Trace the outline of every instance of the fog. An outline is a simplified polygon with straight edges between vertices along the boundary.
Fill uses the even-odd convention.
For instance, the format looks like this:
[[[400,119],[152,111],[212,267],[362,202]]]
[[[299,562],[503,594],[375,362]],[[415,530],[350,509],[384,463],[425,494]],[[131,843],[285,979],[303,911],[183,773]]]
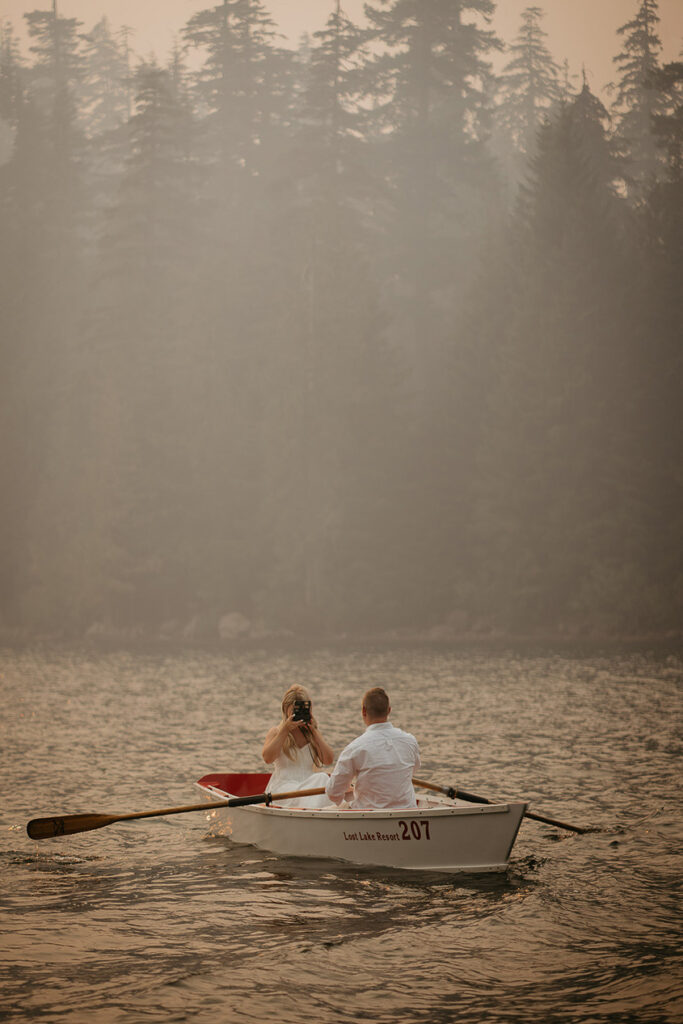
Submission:
[[[656,0],[634,0],[614,41],[614,87],[607,106],[550,53],[541,8],[527,7],[513,36],[503,40],[491,28],[491,0],[369,2],[362,28],[334,1],[298,48],[284,41],[267,1],[227,0],[191,14],[168,63],[135,55],[131,34],[109,23],[82,24],[55,9],[27,10],[23,27],[4,22],[0,50],[0,482],[0,636],[149,637],[188,641],[315,637],[666,636],[680,634],[683,589],[681,379],[682,63],[662,61]]]

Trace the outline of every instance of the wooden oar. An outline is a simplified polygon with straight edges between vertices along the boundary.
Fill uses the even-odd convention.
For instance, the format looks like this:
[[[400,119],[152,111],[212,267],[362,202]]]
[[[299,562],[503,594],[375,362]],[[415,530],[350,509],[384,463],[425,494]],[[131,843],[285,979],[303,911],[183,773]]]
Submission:
[[[479,796],[451,787],[443,787],[413,778],[413,784],[419,787],[433,790],[444,794],[453,799],[458,798],[469,802],[485,804],[493,804],[497,802],[484,797]],[[581,834],[588,833],[588,829],[565,823],[558,820],[537,814],[529,811],[524,811],[525,817],[558,827]]]
[[[325,793],[324,787],[276,794],[266,793],[250,796],[233,798],[212,802],[206,802],[142,812],[101,814],[87,813],[37,818],[30,821],[27,825],[27,832],[30,838],[37,840],[73,834],[102,828],[116,822],[226,807],[235,807],[261,803],[269,804],[275,801]]]

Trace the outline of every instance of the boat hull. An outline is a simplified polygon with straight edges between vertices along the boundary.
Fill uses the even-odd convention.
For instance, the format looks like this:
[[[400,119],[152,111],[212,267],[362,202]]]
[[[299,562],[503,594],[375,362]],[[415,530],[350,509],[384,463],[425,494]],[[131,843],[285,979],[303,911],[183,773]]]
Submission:
[[[422,871],[457,872],[501,872],[506,870],[513,845],[527,804],[523,802],[483,805],[447,800],[427,800],[416,808],[378,811],[311,809],[257,805],[220,808],[215,812],[224,832],[235,842],[248,844],[286,856],[332,858],[358,864]],[[196,783],[213,802],[219,797],[242,796],[264,791],[268,775],[207,775]]]

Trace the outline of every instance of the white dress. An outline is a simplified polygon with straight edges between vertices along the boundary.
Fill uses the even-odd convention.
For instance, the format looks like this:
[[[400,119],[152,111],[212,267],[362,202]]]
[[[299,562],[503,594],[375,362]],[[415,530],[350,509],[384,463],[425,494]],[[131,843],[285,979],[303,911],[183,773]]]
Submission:
[[[289,759],[282,751],[273,763],[273,771],[265,791],[275,793],[324,787],[330,779],[326,773],[317,770],[311,752],[310,743],[301,748],[296,748],[296,760]],[[333,806],[326,793],[316,795],[279,801],[276,806],[317,808]]]

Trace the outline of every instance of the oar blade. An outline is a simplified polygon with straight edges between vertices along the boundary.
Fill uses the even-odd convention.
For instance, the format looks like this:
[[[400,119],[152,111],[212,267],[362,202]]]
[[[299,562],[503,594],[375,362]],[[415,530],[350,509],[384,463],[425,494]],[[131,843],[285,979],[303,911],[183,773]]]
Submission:
[[[552,818],[532,812],[527,811],[524,816],[531,819],[570,831],[580,834],[584,834],[589,831],[587,828],[581,827],[575,825],[562,822],[556,819]]]
[[[39,818],[29,821],[27,825],[27,835],[34,840],[53,838],[98,829],[106,826],[118,820],[118,816],[102,814],[77,814],[73,815]]]

